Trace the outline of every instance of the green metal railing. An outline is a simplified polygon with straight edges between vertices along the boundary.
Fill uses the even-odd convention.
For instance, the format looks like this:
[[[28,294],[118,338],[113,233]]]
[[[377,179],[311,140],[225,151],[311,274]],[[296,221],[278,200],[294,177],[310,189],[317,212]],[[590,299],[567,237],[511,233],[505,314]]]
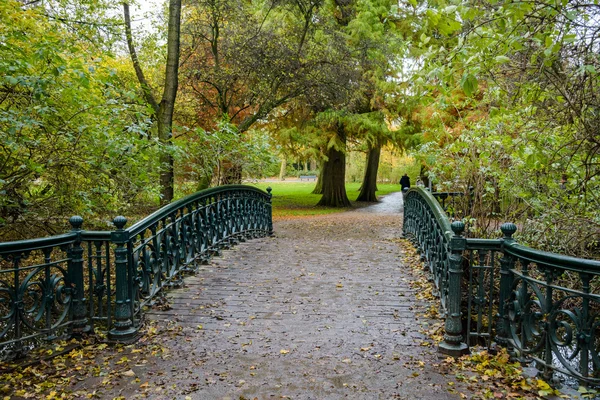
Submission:
[[[414,240],[433,274],[436,285],[439,289],[446,317],[444,342],[440,346],[440,351],[450,355],[458,355],[468,351],[468,345],[484,345],[491,349],[500,346],[508,348],[512,355],[521,362],[531,364],[541,371],[546,379],[550,379],[556,372],[588,384],[600,385],[600,295],[593,289],[600,287],[600,262],[535,250],[517,243],[513,238],[517,228],[513,223],[504,223],[501,228],[504,235],[502,239],[463,238],[464,224],[458,220],[451,224],[439,205],[428,191],[418,188],[409,191],[406,196],[404,215],[404,233]]]
[[[194,272],[200,263],[205,262],[223,249],[248,239],[272,234],[271,189],[266,193],[250,186],[228,185],[198,192],[168,205],[126,229],[127,218],[119,216],[113,222],[116,229],[112,231],[82,231],[83,218],[75,216],[70,219],[71,233],[46,238],[0,243],[0,360],[20,357],[43,342],[90,332],[97,326],[107,331],[110,338],[116,341],[128,341],[137,337],[144,306],[151,305],[153,300],[163,289],[180,283],[183,273]]]

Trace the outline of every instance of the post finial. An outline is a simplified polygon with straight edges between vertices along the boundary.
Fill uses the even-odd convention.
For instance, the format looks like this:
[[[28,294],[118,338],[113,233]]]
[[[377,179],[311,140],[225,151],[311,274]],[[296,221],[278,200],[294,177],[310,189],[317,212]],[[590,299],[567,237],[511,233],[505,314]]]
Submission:
[[[508,222],[507,223],[503,223],[500,228],[504,235],[504,239],[507,240],[513,240],[512,235],[517,231],[517,227],[514,223]]]
[[[123,216],[117,216],[113,221],[113,223],[118,230],[122,230],[126,224],[127,222],[127,218]]]
[[[83,218],[80,216],[71,216],[73,217],[69,218],[69,222],[72,228],[72,230],[81,230],[81,229],[83,222]]]
[[[455,235],[459,236],[463,233],[465,228],[465,224],[461,221],[458,220],[451,223],[451,228]]]

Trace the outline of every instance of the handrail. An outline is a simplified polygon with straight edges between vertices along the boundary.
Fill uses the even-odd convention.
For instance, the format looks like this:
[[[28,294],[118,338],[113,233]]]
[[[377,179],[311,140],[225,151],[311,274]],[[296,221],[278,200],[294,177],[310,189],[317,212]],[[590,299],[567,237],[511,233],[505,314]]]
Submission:
[[[114,219],[115,230],[109,231],[82,231],[83,218],[77,216],[70,218],[71,232],[44,238],[0,243],[0,361],[19,357],[41,342],[92,332],[95,324],[103,325],[110,339],[121,342],[135,340],[141,323],[144,305],[150,305],[163,289],[180,283],[182,274],[197,271],[199,264],[207,262],[211,256],[242,241],[272,234],[271,188],[265,192],[252,186],[238,185],[226,185],[197,192],[167,205],[125,229],[127,218],[120,216]]]
[[[170,216],[179,209],[199,200],[214,195],[239,190],[251,191],[266,197],[267,193],[255,187],[244,185],[237,185],[231,184],[202,190],[184,197],[161,208],[148,216],[137,222],[126,230],[132,235],[138,234],[149,226],[158,222]]]
[[[14,241],[0,243],[0,255],[4,255],[13,254],[19,252],[29,252],[38,249],[45,248],[49,248],[72,243],[77,237],[77,233],[71,232],[63,234],[48,237]]]
[[[461,237],[463,222],[455,221],[451,225],[445,214],[439,213],[440,205],[434,203],[434,197],[427,190],[417,189],[406,193],[404,231],[416,241],[422,256],[428,264],[441,265],[446,261],[451,268],[441,270],[451,278],[453,274],[461,274],[451,266],[465,267],[468,277],[455,286],[449,278],[446,296],[440,290],[440,296],[447,309],[458,301],[459,307],[457,314],[447,313],[444,341],[440,346],[440,351],[453,356],[460,355],[456,348],[447,344],[457,326],[460,337],[469,344],[474,340],[479,344],[485,343],[491,348],[497,346],[507,347],[522,363],[535,362],[536,367],[541,369],[544,378],[549,380],[556,374],[573,378],[582,383],[600,385],[600,355],[598,351],[600,296],[592,291],[592,280],[600,280],[600,261],[584,259],[534,249],[517,243],[513,237],[518,227],[511,223],[502,223],[501,230],[504,236],[500,239],[465,238]],[[436,245],[435,232],[436,227],[444,227],[447,246]],[[448,238],[448,225],[455,234]],[[462,321],[452,320],[453,316],[459,315]],[[440,273],[433,270],[435,282]],[[561,280],[565,273],[569,279]],[[461,331],[464,325],[468,331]]]
[[[467,250],[493,250],[498,251],[502,250],[502,247],[504,243],[502,239],[489,239],[471,238],[467,238]]]
[[[523,260],[526,260],[532,263],[541,264],[551,267],[574,271],[575,272],[592,272],[595,274],[600,274],[600,261],[587,259],[583,259],[565,255],[549,252],[537,250],[531,248],[514,242],[504,243],[504,247],[507,254],[511,255]]]
[[[417,193],[426,203],[430,208],[434,215],[438,224],[439,224],[447,238],[450,239],[453,235],[450,222],[445,211],[429,190],[421,187],[413,187],[415,188],[410,188],[406,194],[407,198],[412,193]]]

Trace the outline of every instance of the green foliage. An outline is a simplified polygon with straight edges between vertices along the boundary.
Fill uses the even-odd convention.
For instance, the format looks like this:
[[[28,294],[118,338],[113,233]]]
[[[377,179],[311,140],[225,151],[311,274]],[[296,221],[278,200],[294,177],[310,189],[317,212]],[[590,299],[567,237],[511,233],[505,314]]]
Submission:
[[[177,140],[178,151],[177,156],[180,171],[186,171],[186,179],[201,182],[206,181],[218,184],[222,181],[226,166],[232,164],[241,167],[245,177],[254,178],[264,176],[267,171],[272,171],[279,161],[274,157],[274,153],[269,136],[262,130],[252,130],[243,135],[238,131],[236,126],[226,121],[222,121],[214,131],[206,131],[202,129],[197,129],[193,132],[193,136],[186,135],[184,140]]]
[[[463,28],[452,33],[439,31],[437,36],[424,33],[421,38],[424,50],[420,55],[424,68],[415,74],[415,95],[421,103],[417,118],[423,132],[418,154],[424,168],[441,189],[468,191],[469,186],[474,188],[474,200],[462,202],[462,217],[471,222],[470,229],[480,235],[496,236],[499,223],[509,220],[520,225],[520,240],[540,248],[574,255],[599,257],[600,226],[596,211],[600,203],[598,180],[600,147],[597,140],[597,127],[600,123],[597,94],[600,84],[598,46],[599,35],[594,22],[598,15],[595,6],[581,1],[561,2],[540,1],[528,3],[491,3],[479,8],[465,3],[457,6],[431,5],[427,12],[429,28],[438,26],[443,19],[460,21]]]
[[[117,69],[119,65],[107,55],[99,56],[61,26],[45,16],[40,8],[23,8],[19,2],[9,1],[0,4],[0,25],[2,29],[0,48],[0,145],[0,224],[12,224],[11,234],[18,236],[21,225],[25,236],[32,230],[41,228],[53,231],[55,221],[64,221],[67,215],[80,214],[86,217],[114,211],[134,200],[138,192],[153,180],[153,171],[145,165],[158,149],[147,137],[150,122],[143,109],[135,105],[135,94],[127,91]]]

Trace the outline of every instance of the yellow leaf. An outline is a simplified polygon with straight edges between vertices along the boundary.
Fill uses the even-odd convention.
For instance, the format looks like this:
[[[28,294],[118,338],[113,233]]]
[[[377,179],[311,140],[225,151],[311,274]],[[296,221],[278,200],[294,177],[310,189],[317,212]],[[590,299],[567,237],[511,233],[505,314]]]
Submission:
[[[551,389],[549,384],[542,380],[539,380],[539,378],[536,382],[538,389],[547,390]]]
[[[282,349],[281,351],[280,349],[280,354],[284,354],[284,355],[289,353],[289,350]]]
[[[366,347],[360,348],[360,351],[367,351],[371,349],[373,347],[368,346],[370,347]]]

